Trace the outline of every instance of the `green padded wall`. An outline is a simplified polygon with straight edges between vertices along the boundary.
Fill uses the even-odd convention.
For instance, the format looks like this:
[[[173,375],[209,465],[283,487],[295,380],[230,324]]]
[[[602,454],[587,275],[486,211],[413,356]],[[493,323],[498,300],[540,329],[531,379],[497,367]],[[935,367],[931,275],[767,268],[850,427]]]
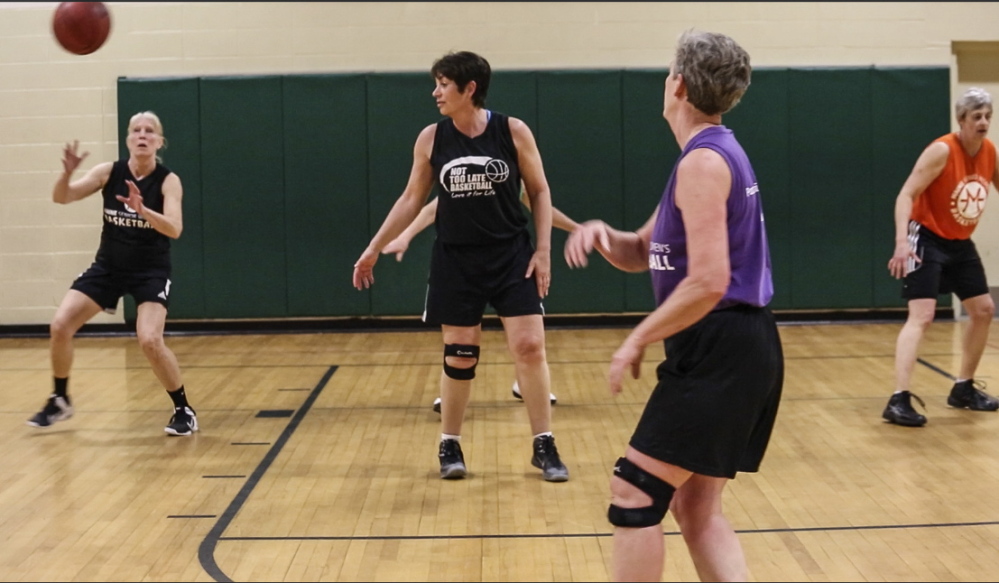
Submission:
[[[119,136],[126,136],[128,123],[132,115],[140,111],[153,111],[159,116],[163,125],[167,146],[159,152],[163,163],[179,176],[183,189],[183,210],[184,230],[179,238],[170,243],[173,266],[169,315],[170,319],[202,319],[209,316],[205,309],[203,272],[204,260],[202,209],[201,137],[199,83],[197,78],[170,78],[134,79],[118,78],[118,118]],[[128,321],[135,321],[135,305],[130,295],[125,297],[125,316]],[[128,150],[122,138],[119,144],[119,157],[128,157]]]
[[[205,303],[207,315],[214,318],[263,318],[288,316],[288,264],[285,220],[289,198],[285,191],[282,89],[282,78],[278,76],[201,78],[202,147]]]
[[[791,260],[791,306],[800,309],[839,309],[873,305],[873,290],[870,284],[873,252],[866,234],[871,232],[872,215],[870,186],[872,171],[870,142],[872,137],[870,90],[872,69],[809,70],[796,69],[789,72],[788,85],[789,150],[791,174],[790,184]]]
[[[432,99],[433,82],[426,73],[213,77],[173,79],[118,79],[119,125],[123,135],[130,114],[149,108],[163,118],[169,145],[163,160],[183,178],[185,232],[174,244],[175,272],[170,319],[236,319],[342,316],[418,316],[422,311],[433,228],[415,238],[402,263],[383,255],[376,266],[376,286],[359,292],[351,286],[352,265],[405,187],[412,163],[413,146],[420,129],[441,119]],[[886,273],[893,240],[892,211],[895,196],[922,148],[950,128],[949,71],[945,68],[774,68],[754,70],[753,83],[742,102],[722,119],[740,139],[754,163],[766,213],[776,288],[774,309],[813,310],[862,309],[902,306],[899,283]],[[486,106],[527,121],[538,140],[556,206],[578,221],[601,217],[615,227],[635,229],[646,221],[658,201],[680,149],[662,117],[663,70],[615,71],[502,71],[495,74]],[[545,306],[549,314],[643,312],[653,307],[648,274],[621,274],[596,254],[587,269],[569,270],[563,259],[564,232],[554,231],[552,255],[554,285]],[[126,303],[126,318],[135,309]]]
[[[538,73],[538,122],[535,130],[545,167],[546,175],[559,209],[577,221],[600,218],[612,225],[621,225],[623,221],[623,199],[622,73],[618,71],[554,71]],[[549,297],[545,301],[546,313],[572,313],[585,312],[618,313],[624,311],[624,274],[613,268],[596,253],[586,269],[569,270],[565,262],[563,253],[565,234],[560,231],[553,233],[552,261],[553,281]]]
[[[285,215],[285,232],[287,247],[288,317],[319,317],[331,314],[365,316],[371,312],[369,295],[357,291],[352,284],[353,262],[370,240],[366,229],[356,227],[367,224],[368,210],[367,80],[363,74],[286,76],[282,85]]]

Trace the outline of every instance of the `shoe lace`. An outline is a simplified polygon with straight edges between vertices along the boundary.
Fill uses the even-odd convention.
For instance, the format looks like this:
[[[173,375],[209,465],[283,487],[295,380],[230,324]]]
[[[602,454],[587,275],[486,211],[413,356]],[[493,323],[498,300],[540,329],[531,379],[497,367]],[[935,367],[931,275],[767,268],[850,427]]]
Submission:
[[[60,413],[63,409],[55,403],[57,398],[54,394],[53,396],[50,396],[43,409],[43,413],[47,415],[54,415]]]
[[[534,441],[534,447],[535,451],[539,456],[550,456],[557,453],[554,446],[554,438],[550,436],[543,436]]]
[[[985,393],[985,389],[987,385],[984,381],[976,380],[971,380],[971,386],[973,390],[978,392]]]
[[[925,402],[917,395],[915,393],[909,392],[909,395],[913,398],[921,405],[924,410],[926,409]]]
[[[458,442],[452,439],[446,439],[441,442],[439,450],[439,456],[442,458],[458,457]]]

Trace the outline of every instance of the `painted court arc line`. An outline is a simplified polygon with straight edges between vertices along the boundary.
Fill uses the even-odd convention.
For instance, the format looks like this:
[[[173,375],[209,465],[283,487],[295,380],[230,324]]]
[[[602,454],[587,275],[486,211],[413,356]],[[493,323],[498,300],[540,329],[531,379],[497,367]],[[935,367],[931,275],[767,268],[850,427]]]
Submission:
[[[331,366],[311,392],[303,404],[294,415],[288,425],[269,450],[224,512],[200,544],[198,553],[199,561],[206,573],[218,582],[233,582],[220,568],[215,561],[214,552],[220,539],[253,490],[310,409],[337,369],[337,366]]]

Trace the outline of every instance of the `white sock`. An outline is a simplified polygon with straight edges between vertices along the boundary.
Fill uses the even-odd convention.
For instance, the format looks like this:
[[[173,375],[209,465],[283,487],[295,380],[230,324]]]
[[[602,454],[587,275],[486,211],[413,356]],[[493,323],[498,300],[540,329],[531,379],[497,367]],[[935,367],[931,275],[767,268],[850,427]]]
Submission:
[[[442,432],[441,437],[441,441],[448,440],[454,440],[460,442],[462,436],[458,435],[454,435],[444,434]]]
[[[536,439],[543,436],[553,436],[553,435],[551,431],[546,431],[548,432],[543,432],[536,435],[533,437]]]

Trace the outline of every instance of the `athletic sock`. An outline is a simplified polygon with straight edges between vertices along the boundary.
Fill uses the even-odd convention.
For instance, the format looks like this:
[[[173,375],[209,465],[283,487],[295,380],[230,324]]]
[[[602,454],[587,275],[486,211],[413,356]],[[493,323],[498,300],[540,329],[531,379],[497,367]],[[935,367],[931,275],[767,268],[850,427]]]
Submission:
[[[68,378],[62,378],[54,377],[54,392],[57,397],[67,398],[68,382]]]

